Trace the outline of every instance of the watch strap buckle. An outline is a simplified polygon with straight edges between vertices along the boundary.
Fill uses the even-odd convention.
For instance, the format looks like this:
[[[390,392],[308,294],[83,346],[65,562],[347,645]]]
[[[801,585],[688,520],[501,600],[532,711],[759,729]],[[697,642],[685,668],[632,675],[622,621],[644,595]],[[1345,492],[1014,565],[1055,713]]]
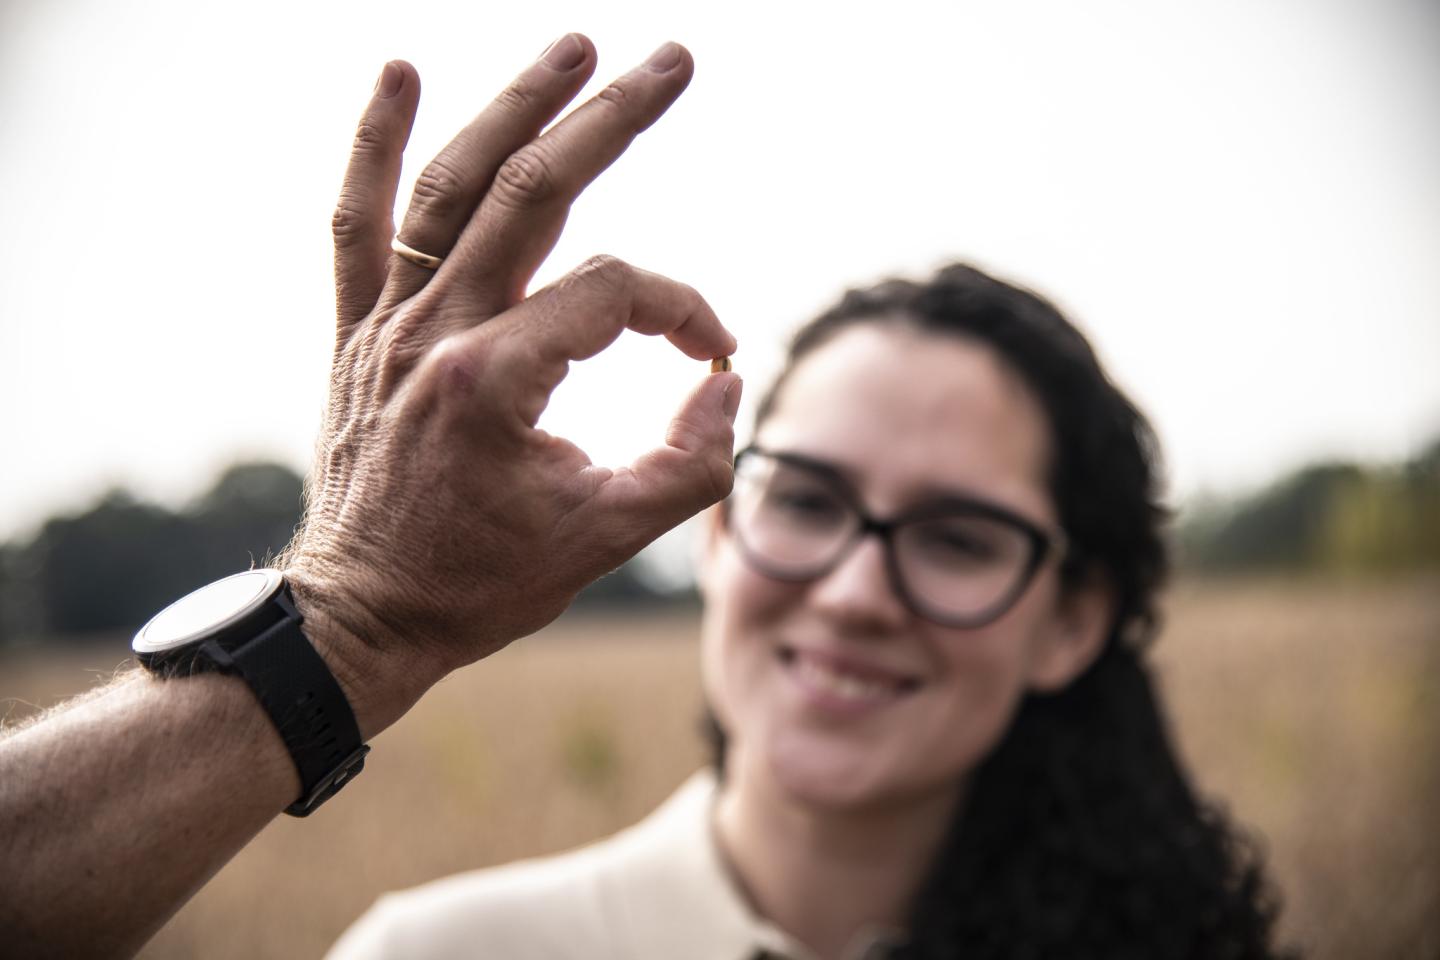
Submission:
[[[359,748],[343,759],[330,771],[319,779],[308,792],[285,809],[285,813],[295,817],[306,817],[337,792],[355,775],[363,769],[365,756],[370,750],[370,746],[362,744]]]

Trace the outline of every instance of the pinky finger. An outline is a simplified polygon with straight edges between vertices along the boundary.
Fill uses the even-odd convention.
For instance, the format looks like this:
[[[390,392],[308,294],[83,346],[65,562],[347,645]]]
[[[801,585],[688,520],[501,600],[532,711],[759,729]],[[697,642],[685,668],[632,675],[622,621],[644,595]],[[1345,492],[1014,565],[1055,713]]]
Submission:
[[[404,150],[413,124],[420,90],[419,76],[410,64],[397,60],[385,65],[358,127],[333,220],[337,306],[337,340],[343,343],[357,324],[373,309],[385,280],[393,222],[393,211]]]

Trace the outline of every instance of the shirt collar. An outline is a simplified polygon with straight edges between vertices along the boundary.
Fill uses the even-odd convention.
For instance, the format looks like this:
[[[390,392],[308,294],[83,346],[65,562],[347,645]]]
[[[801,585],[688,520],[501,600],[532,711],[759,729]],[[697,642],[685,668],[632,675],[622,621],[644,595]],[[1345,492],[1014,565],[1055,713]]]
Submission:
[[[780,960],[815,960],[813,953],[778,928],[756,915],[732,879],[714,835],[712,811],[718,789],[714,773],[708,769],[695,773],[648,818],[614,838],[615,854],[623,860],[626,882],[617,888],[618,912],[631,947],[628,956],[641,960],[686,956],[698,960],[753,960],[764,956]],[[895,930],[864,931],[848,953],[855,960],[879,960],[901,941]]]

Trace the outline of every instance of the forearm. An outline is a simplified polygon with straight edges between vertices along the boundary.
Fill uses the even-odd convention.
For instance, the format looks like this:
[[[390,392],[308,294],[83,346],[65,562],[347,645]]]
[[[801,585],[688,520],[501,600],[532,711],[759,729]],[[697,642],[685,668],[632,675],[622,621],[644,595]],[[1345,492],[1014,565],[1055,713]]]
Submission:
[[[0,926],[15,956],[128,956],[134,952],[206,881],[299,793],[299,779],[282,741],[247,687],[238,678],[209,674],[162,682],[137,672],[114,682],[109,689],[0,741]]]

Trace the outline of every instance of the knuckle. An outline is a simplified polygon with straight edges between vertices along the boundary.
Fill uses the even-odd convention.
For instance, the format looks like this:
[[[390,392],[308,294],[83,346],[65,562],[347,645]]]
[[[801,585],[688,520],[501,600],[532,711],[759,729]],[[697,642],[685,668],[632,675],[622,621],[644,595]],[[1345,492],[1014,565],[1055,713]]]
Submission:
[[[628,107],[632,98],[623,77],[612,82],[595,95],[596,102],[616,110],[623,111]]]
[[[705,488],[709,503],[716,503],[726,498],[732,491],[734,480],[733,462],[728,456],[713,456],[705,458],[706,480]]]
[[[734,480],[732,462],[724,455],[705,451],[694,454],[685,467],[683,477],[678,477],[675,489],[675,505],[688,514],[721,501],[730,494]]]
[[[496,174],[492,194],[500,201],[509,206],[537,206],[557,195],[557,186],[552,163],[536,143],[530,146],[514,153],[502,164]]]
[[[524,114],[533,109],[539,99],[539,92],[534,85],[523,77],[517,77],[497,95],[493,104],[501,111],[512,114]]]
[[[414,199],[429,214],[443,218],[451,216],[460,210],[465,199],[464,179],[445,157],[437,156],[422,171],[418,177],[414,189]]]
[[[337,246],[351,246],[369,231],[370,220],[366,212],[354,196],[347,193],[342,195],[332,215],[331,221],[332,233]]]
[[[352,155],[367,156],[382,153],[386,148],[389,138],[384,128],[370,120],[366,119],[361,122],[357,128],[352,146]]]
[[[452,335],[441,338],[430,347],[425,358],[425,376],[436,386],[442,389],[467,388],[477,382],[472,359],[463,347],[459,338]]]
[[[396,312],[378,329],[372,347],[374,358],[372,362],[385,383],[399,382],[412,370],[429,345],[432,338],[428,335],[433,326],[433,318],[430,311],[413,302],[407,308]]]
[[[710,452],[700,456],[697,468],[697,491],[703,497],[705,505],[716,503],[726,498],[731,492],[734,481],[733,461],[728,455],[728,449],[724,452],[718,453]]]
[[[612,295],[621,295],[629,291],[635,275],[633,267],[619,258],[609,254],[600,254],[588,258],[574,273],[575,282],[599,288]]]
[[[465,417],[473,414],[477,396],[484,388],[487,351],[459,336],[449,334],[430,345],[418,362],[419,394],[425,398],[425,405],[443,417]]]

